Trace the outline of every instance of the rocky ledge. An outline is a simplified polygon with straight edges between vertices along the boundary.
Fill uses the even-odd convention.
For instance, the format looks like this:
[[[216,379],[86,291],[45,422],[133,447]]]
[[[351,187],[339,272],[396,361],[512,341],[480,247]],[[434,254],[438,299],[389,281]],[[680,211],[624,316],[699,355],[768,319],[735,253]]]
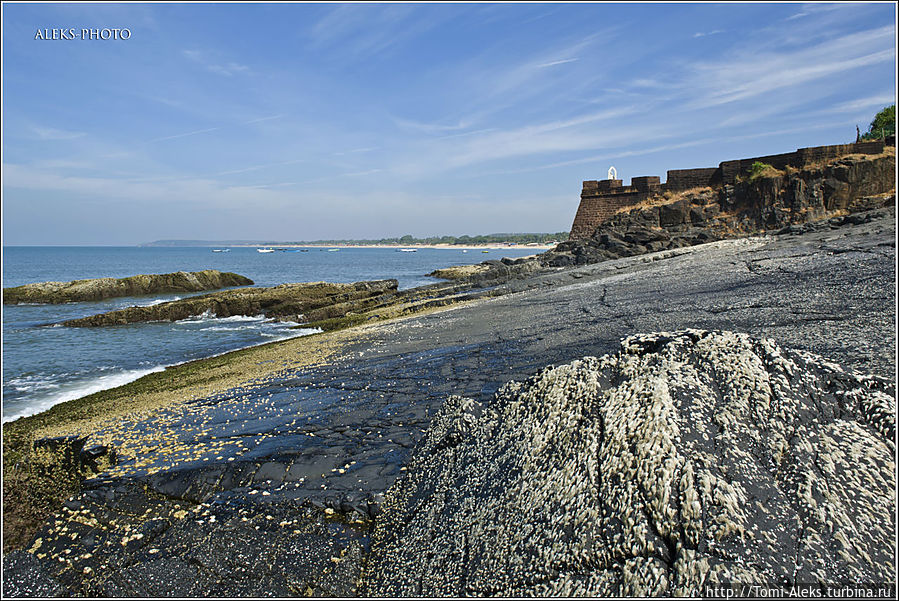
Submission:
[[[859,215],[895,205],[895,153],[890,149],[880,156],[850,155],[824,165],[808,166],[800,170],[779,171],[770,167],[759,174],[716,189],[700,188],[673,194],[669,193],[622,210],[598,227],[588,239],[565,241],[539,257],[541,264],[556,267],[594,263],[600,261],[695,245],[712,241],[763,233],[797,233],[861,223]]]
[[[452,396],[428,419],[422,380],[395,382],[406,399],[420,397],[418,402],[400,402],[391,387],[377,389],[381,411],[372,411],[346,383],[334,418],[362,420],[353,427],[306,423],[294,434],[283,426],[318,410],[301,398],[308,382],[264,397],[250,431],[224,432],[206,420],[221,400],[205,399],[188,413],[202,416],[202,438],[237,444],[238,458],[222,445],[202,451],[221,460],[194,467],[167,456],[172,468],[146,477],[134,470],[114,476],[106,467],[46,523],[27,548],[4,556],[4,596],[399,596],[524,595],[619,596],[703,595],[706,586],[735,582],[795,583],[891,582],[895,557],[895,387],[888,379],[851,373],[811,353],[784,349],[770,339],[722,331],[686,330],[627,337],[616,351],[598,358],[588,356],[507,384],[491,397]],[[289,407],[273,438],[253,440],[265,422]],[[404,365],[439,374],[438,357],[430,354]],[[385,359],[375,359],[371,374],[384,373]],[[361,486],[375,494],[340,492]],[[372,422],[395,420],[383,430]],[[389,480],[385,495],[374,492]]]
[[[71,302],[96,301],[116,297],[138,296],[152,294],[198,292],[236,286],[253,285],[253,281],[239,274],[214,270],[206,270],[197,272],[179,272],[164,274],[144,274],[123,278],[103,278],[76,280],[67,282],[44,282],[3,289],[3,304],[39,303],[56,304]]]
[[[358,282],[349,284],[336,284],[321,282],[284,284],[273,287],[247,288],[223,291],[171,301],[150,306],[130,307],[88,317],[65,321],[62,325],[76,327],[91,327],[115,325],[152,321],[174,321],[208,313],[221,317],[240,315],[256,316],[261,314],[271,318],[279,318],[294,321],[306,321],[305,313],[328,307],[344,305],[353,301],[372,301],[382,295],[395,293],[399,284],[396,279]],[[355,305],[343,307],[347,310]]]
[[[408,472],[389,488],[373,533],[371,555],[363,573],[362,594],[381,596],[703,596],[707,586],[739,582],[798,583],[891,582],[895,575],[895,388],[887,379],[852,374],[810,353],[785,350],[772,341],[735,333],[691,331],[630,336],[617,354],[586,358],[545,370],[524,382],[509,382],[487,403],[454,395],[440,410],[407,464]]]

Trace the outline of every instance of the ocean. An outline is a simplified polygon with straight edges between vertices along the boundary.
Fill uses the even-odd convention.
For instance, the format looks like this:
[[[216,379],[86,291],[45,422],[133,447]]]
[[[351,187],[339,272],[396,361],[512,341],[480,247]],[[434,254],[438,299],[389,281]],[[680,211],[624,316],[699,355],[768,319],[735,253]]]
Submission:
[[[297,324],[266,319],[261,316],[238,316],[223,318],[205,315],[172,323],[148,323],[98,328],[69,328],[51,324],[128,306],[153,304],[191,295],[167,294],[55,305],[16,305],[3,307],[2,342],[3,373],[2,418],[4,422],[43,411],[54,405],[126,383],[169,366],[267,342],[313,333],[310,329],[289,329]],[[259,254],[254,248],[231,247],[228,252],[213,252],[209,247],[3,247],[3,288],[35,282],[70,280],[101,277],[125,277],[138,274],[211,269],[234,272],[251,278],[260,287],[284,283],[318,281],[341,282],[395,278],[403,289],[439,281],[424,275],[437,268],[476,263],[489,259],[526,256],[538,252],[531,248],[510,248],[485,252],[474,250],[422,248],[413,253],[390,248],[342,248],[336,253],[323,248]]]

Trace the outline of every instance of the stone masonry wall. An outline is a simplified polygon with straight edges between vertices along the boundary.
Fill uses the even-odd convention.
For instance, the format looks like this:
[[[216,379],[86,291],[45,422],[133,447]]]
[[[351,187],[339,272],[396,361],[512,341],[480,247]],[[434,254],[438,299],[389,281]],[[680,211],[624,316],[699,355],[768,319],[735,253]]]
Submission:
[[[667,171],[667,182],[661,185],[657,176],[633,177],[631,186],[622,186],[622,180],[588,180],[583,182],[581,201],[568,239],[574,240],[588,238],[597,226],[609,219],[621,208],[637,204],[654,195],[667,191],[677,192],[700,187],[715,187],[734,184],[740,174],[747,174],[754,162],[763,162],[782,170],[787,167],[799,168],[815,163],[834,159],[851,154],[881,154],[884,148],[883,140],[848,144],[801,148],[794,152],[721,162],[717,168],[706,168],[671,170]]]
[[[719,174],[719,168],[705,168],[672,170],[668,170],[667,175],[667,181],[664,188],[669,191],[678,191],[701,187],[713,186],[717,183],[716,178]]]
[[[619,192],[609,195],[601,195],[593,189],[585,187],[581,196],[581,201],[570,234],[570,239],[580,239],[589,237],[598,224],[606,221],[620,208],[634,205],[648,198],[652,193],[638,191],[631,187],[627,187],[624,192]]]

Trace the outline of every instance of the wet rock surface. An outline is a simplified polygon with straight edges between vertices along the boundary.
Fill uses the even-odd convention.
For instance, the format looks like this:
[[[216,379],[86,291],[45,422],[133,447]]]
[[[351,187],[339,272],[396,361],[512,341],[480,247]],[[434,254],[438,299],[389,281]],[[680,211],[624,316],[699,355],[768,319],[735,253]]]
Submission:
[[[139,275],[123,278],[103,278],[78,280],[67,282],[44,282],[3,289],[3,304],[36,303],[58,304],[67,302],[94,301],[116,297],[185,292],[197,292],[227,287],[252,285],[254,282],[248,278],[231,272],[220,272],[216,270],[207,270],[198,272],[178,272],[166,274]]]
[[[184,400],[168,408],[93,432],[77,451],[105,446],[116,461],[104,465],[61,513],[50,518],[23,554],[8,555],[3,563],[8,595],[27,595],[61,586],[65,594],[236,595],[358,592],[373,525],[387,518],[379,512],[385,492],[405,472],[412,453],[447,398],[456,395],[487,407],[496,391],[510,380],[525,381],[548,366],[617,352],[621,339],[637,333],[691,329],[743,331],[755,338],[771,338],[781,347],[816,353],[857,372],[892,378],[895,347],[895,222],[890,212],[867,223],[845,224],[840,229],[717,242],[493,282],[495,298],[366,328],[357,340],[325,365],[294,369],[210,397]],[[658,586],[657,573],[671,573],[664,559],[678,557],[676,549],[667,551],[666,536],[645,535],[658,561],[624,561],[619,569],[643,575],[644,587]],[[811,445],[840,447],[863,434],[852,429],[817,430],[803,417]],[[737,539],[725,539],[720,548],[738,554]],[[464,441],[467,428],[460,426],[450,438]],[[511,585],[496,574],[495,591]],[[810,558],[803,576],[820,567]],[[817,399],[820,411],[837,401]],[[798,453],[802,446],[791,440],[788,451]],[[695,548],[713,557],[701,540]],[[848,482],[848,470],[832,480]],[[778,548],[790,548],[778,533]],[[803,356],[788,354],[799,367]],[[502,269],[519,269],[512,261]]]
[[[117,325],[150,321],[174,321],[208,313],[221,317],[240,315],[254,316],[262,314],[268,317],[289,319],[303,321],[306,312],[329,306],[376,298],[380,295],[396,291],[398,284],[396,280],[378,280],[348,284],[335,284],[322,282],[286,284],[265,288],[246,288],[219,292],[166,302],[150,306],[136,306],[78,319],[64,321],[62,325],[73,327],[91,327]]]
[[[705,586],[738,582],[807,583],[888,582],[893,578],[895,520],[895,388],[887,379],[855,376],[811,354],[787,352],[772,341],[732,333],[693,331],[628,337],[617,354],[587,358],[543,371],[525,382],[509,382],[487,403],[454,395],[442,408],[408,463],[408,472],[389,489],[372,537],[372,550],[363,580],[363,594],[394,596],[703,596]]]

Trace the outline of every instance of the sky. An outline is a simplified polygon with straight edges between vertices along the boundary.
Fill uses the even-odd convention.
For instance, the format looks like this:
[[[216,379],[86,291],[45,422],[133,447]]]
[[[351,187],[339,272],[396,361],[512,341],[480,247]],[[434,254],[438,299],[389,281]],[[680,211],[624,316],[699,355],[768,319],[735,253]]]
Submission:
[[[2,228],[4,245],[130,245],[161,239],[299,240],[568,231],[577,208],[582,180],[604,178],[613,164],[626,185],[634,175],[665,175],[668,169],[716,166],[720,161],[792,151],[801,147],[851,142],[896,95],[896,6],[892,3],[664,4],[2,4]],[[52,29],[129,29],[129,39],[35,39]]]

